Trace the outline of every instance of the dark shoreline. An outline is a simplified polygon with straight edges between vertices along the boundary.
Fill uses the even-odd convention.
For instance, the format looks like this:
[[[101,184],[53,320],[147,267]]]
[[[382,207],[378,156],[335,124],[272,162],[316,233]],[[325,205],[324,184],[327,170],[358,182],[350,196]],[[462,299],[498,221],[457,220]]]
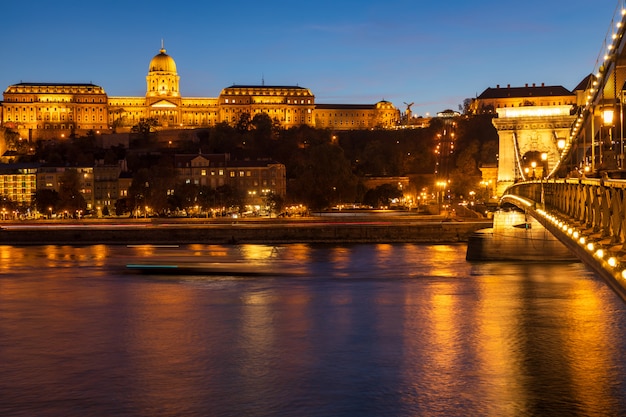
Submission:
[[[362,221],[355,219],[348,221],[318,221],[313,220],[208,222],[204,221],[187,222],[131,221],[109,223],[100,221],[83,221],[36,223],[20,223],[2,224],[3,228],[0,232],[0,245],[40,245],[53,244],[57,245],[134,244],[233,244],[256,243],[367,243],[450,243],[467,242],[470,236],[477,230],[491,227],[491,221],[483,220],[474,221],[415,220],[403,219],[381,219]]]

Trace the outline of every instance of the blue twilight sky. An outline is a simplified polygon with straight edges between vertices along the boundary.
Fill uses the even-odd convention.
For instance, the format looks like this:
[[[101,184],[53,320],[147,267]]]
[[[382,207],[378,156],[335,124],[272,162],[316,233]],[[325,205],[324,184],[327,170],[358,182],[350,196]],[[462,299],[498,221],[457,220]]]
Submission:
[[[158,53],[162,38],[168,54],[176,61],[183,97],[217,97],[223,88],[237,84],[297,85],[311,89],[318,103],[374,103],[384,98],[404,110],[404,102],[414,102],[413,113],[424,116],[448,109],[457,110],[464,99],[474,97],[489,87],[531,84],[561,85],[571,90],[586,76],[593,72],[616,9],[621,0],[452,0],[444,1],[318,0],[311,2],[272,0],[189,1],[135,0],[79,1],[1,0],[0,41],[4,52],[0,61],[0,89],[19,82],[90,82],[102,86],[109,96],[145,96],[148,62]]]

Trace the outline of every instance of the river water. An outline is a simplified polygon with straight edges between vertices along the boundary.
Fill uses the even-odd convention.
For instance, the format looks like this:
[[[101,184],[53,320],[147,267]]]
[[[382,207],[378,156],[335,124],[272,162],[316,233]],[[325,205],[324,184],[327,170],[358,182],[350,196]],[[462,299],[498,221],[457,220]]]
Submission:
[[[105,246],[50,246],[20,247],[0,246],[0,416],[565,416],[626,416],[626,320],[624,303],[593,273],[580,263],[470,263],[465,260],[466,245],[365,244],[324,246],[295,244],[275,247],[259,245],[227,246],[188,245],[181,248]],[[236,258],[254,266],[260,259],[293,266],[294,274],[249,276],[140,274],[127,270],[126,265],[146,261],[188,262]]]

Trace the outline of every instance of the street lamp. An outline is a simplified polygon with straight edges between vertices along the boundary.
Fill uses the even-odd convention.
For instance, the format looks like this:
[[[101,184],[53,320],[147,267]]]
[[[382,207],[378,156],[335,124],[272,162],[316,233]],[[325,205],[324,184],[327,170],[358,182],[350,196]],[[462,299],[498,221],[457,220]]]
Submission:
[[[479,183],[485,187],[485,202],[489,202],[488,201],[491,197],[490,187],[491,181],[492,180],[487,180],[489,181],[482,181]]]
[[[602,112],[602,117],[603,125],[608,128],[608,139],[609,143],[607,149],[613,149],[613,144],[612,131],[614,123],[614,111],[613,107],[605,107]],[[600,164],[606,166],[607,161],[602,161],[603,153],[603,144],[601,140],[600,147]],[[604,155],[605,157],[608,155]]]

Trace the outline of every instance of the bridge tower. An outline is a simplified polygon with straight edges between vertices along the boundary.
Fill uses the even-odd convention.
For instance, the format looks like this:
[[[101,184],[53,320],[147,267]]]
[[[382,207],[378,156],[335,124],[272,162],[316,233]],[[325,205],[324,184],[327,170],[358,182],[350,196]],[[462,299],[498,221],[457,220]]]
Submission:
[[[577,104],[577,94],[561,86],[547,86],[543,83],[539,85],[532,84],[521,87],[504,87],[488,88],[471,102],[470,111],[475,114],[487,114],[498,115],[491,120],[498,131],[499,141],[496,193],[500,197],[506,188],[519,180],[538,179],[548,175],[558,164],[562,149],[559,145],[565,146],[575,115],[570,115]]]
[[[557,165],[563,145],[570,132],[571,127],[577,115],[571,115],[572,105],[555,105],[553,106],[527,106],[512,108],[501,108],[496,110],[499,117],[493,119],[493,123],[498,132],[499,140],[499,155],[497,175],[497,194],[501,195],[507,187],[520,180],[528,180],[544,178]]]

